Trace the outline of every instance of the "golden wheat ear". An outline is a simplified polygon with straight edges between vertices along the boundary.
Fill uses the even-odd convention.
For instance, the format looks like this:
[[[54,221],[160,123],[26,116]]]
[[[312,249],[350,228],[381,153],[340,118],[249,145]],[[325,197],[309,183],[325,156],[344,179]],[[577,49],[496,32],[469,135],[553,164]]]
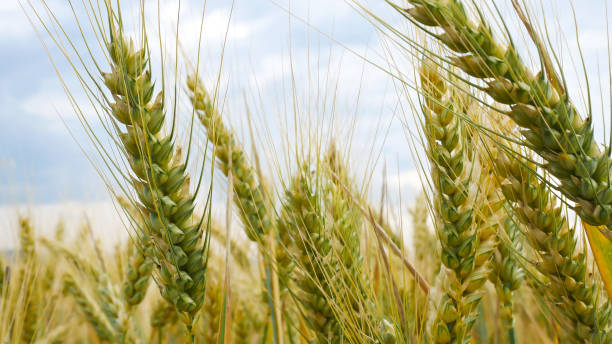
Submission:
[[[89,323],[95,331],[99,340],[111,342],[118,340],[118,337],[112,325],[102,311],[91,298],[87,296],[74,279],[73,275],[67,274],[63,276],[63,284],[64,292],[71,295],[76,303],[84,314]]]

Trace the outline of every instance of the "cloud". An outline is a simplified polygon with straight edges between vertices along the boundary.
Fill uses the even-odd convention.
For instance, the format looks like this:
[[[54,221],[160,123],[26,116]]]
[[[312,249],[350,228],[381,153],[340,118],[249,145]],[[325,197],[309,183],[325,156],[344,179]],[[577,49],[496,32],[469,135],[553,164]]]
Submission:
[[[409,188],[415,191],[420,190],[423,184],[419,171],[416,169],[409,169],[401,171],[397,174],[393,175],[389,177],[388,184],[390,188],[394,188],[399,186],[401,188]]]
[[[19,4],[16,0],[7,0],[3,1],[0,1],[0,40],[15,40],[20,39],[33,33],[32,27],[26,18]]]
[[[26,98],[21,104],[21,109],[27,114],[38,118],[40,124],[44,123],[50,130],[61,130],[65,132],[65,123],[73,122],[78,120],[77,111],[65,93],[61,91],[59,87],[45,87],[46,82],[42,82],[40,88],[34,93]],[[86,97],[81,93],[75,95],[79,111],[88,120],[97,120],[96,113],[94,107]]]
[[[231,11],[230,7],[212,8],[207,8],[204,14],[204,20],[202,21],[203,10],[201,3],[187,2],[182,2],[179,15],[179,1],[168,1],[160,5],[159,12],[162,14],[158,23],[157,6],[150,6],[146,7],[149,28],[155,28],[154,32],[156,36],[158,26],[160,27],[166,46],[170,47],[174,46],[177,36],[182,47],[189,56],[194,56],[197,51],[201,32],[202,42],[215,46],[223,44],[226,38],[232,44],[238,44],[255,34],[270,22],[268,17],[264,14],[258,16],[254,19],[246,19],[238,18]],[[179,17],[177,28],[177,13]],[[169,54],[174,52],[168,50]]]

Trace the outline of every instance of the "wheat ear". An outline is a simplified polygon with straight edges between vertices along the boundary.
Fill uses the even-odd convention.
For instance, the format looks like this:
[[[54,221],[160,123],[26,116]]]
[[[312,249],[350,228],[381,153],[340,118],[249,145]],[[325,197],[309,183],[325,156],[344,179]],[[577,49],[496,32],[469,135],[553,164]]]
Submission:
[[[122,123],[124,131],[119,134],[127,158],[134,174],[132,184],[138,196],[146,225],[138,235],[151,237],[152,258],[157,268],[158,276],[157,281],[160,287],[162,296],[177,308],[186,324],[190,326],[204,299],[205,273],[205,265],[207,236],[202,243],[203,231],[201,226],[193,220],[194,197],[189,190],[189,177],[186,172],[186,164],[176,157],[174,147],[173,136],[161,133],[165,118],[164,98],[162,92],[153,100],[154,86],[148,66],[148,55],[146,46],[135,52],[132,42],[127,40],[119,31],[113,29],[108,47],[111,59],[112,72],[104,75],[104,80],[115,101],[110,107],[118,128]]]
[[[325,160],[327,174],[325,182],[326,191],[325,204],[330,220],[333,240],[332,245],[339,276],[330,276],[335,289],[333,297],[342,302],[343,313],[347,313],[343,325],[343,332],[348,333],[352,331],[351,326],[357,326],[356,337],[364,335],[368,338],[372,337],[385,343],[392,343],[396,341],[395,335],[387,325],[387,320],[375,314],[371,308],[374,303],[367,289],[370,284],[369,278],[364,272],[363,263],[364,259],[360,246],[361,232],[363,228],[363,215],[360,208],[352,200],[352,195],[356,194],[356,186],[349,174],[349,170],[336,146],[332,144],[328,150]],[[399,237],[390,230],[386,233],[401,243]],[[360,203],[367,203],[362,199]]]
[[[425,97],[423,109],[425,115],[424,130],[429,146],[429,156],[432,163],[432,179],[437,193],[435,207],[439,221],[437,228],[438,237],[442,247],[441,260],[446,269],[445,275],[447,279],[443,285],[444,293],[438,305],[437,313],[430,328],[431,340],[440,343],[464,343],[470,339],[470,331],[476,319],[476,308],[482,297],[482,288],[488,275],[490,257],[495,247],[495,234],[494,227],[478,221],[474,212],[477,192],[477,182],[480,174],[478,166],[466,145],[470,145],[464,125],[456,113],[466,113],[465,105],[453,89],[447,87],[435,68],[424,63],[421,69],[421,89]]]
[[[413,231],[413,245],[415,256],[415,264],[418,270],[424,273],[424,278],[429,281],[433,280],[435,275],[439,272],[440,266],[436,246],[436,238],[430,230],[428,223],[430,212],[425,194],[421,193],[416,199],[415,204],[409,211],[412,219]]]
[[[250,309],[249,304],[242,299],[238,304],[237,308],[234,309],[232,314],[233,320],[233,336],[235,344],[249,344],[253,342],[254,333],[254,322],[252,318],[254,314]]]
[[[141,303],[145,296],[150,282],[151,273],[153,268],[153,263],[145,253],[145,249],[150,249],[150,244],[145,242],[149,240],[145,240],[142,246],[132,242],[129,243],[128,262],[123,287],[123,294],[126,302],[131,308]]]
[[[132,340],[130,329],[129,317],[126,300],[121,295],[119,285],[115,285],[106,272],[97,266],[91,263],[69,248],[57,242],[53,242],[43,237],[40,242],[53,252],[63,255],[71,265],[72,271],[78,271],[82,278],[78,282],[90,282],[93,286],[91,292],[84,290],[83,283],[77,283],[75,272],[67,272],[63,278],[64,291],[72,295],[80,306],[93,327],[104,325],[98,332],[99,338],[105,340],[109,332],[113,340],[124,343]],[[73,284],[77,284],[79,288],[74,288]]]
[[[25,309],[22,310],[24,315],[21,337],[27,343],[33,342],[36,338],[38,330],[39,314],[42,310],[40,306],[41,299],[37,288],[40,287],[39,279],[37,275],[39,270],[35,264],[37,260],[36,253],[36,242],[33,227],[28,217],[19,217],[19,224],[20,229],[19,233],[21,264],[19,274],[19,282],[23,285],[24,291]]]
[[[214,102],[197,75],[193,75],[187,79],[187,87],[191,92],[191,100],[194,110],[198,113],[200,121],[206,129],[207,138],[214,146],[214,153],[218,164],[225,177],[231,176],[232,181],[234,201],[239,211],[247,237],[252,241],[257,242],[264,259],[265,269],[269,272],[271,283],[268,293],[272,300],[270,311],[274,314],[275,324],[275,335],[282,331],[280,295],[282,289],[287,288],[288,274],[285,269],[289,266],[286,260],[280,264],[276,263],[284,251],[275,248],[274,237],[267,235],[274,227],[272,214],[273,210],[266,197],[270,195],[266,190],[263,183],[257,181],[255,170],[249,161],[242,147],[236,140],[232,131],[225,126],[221,116],[217,111]],[[283,337],[279,335],[279,342],[283,343]]]
[[[330,233],[327,233],[325,226],[325,216],[320,181],[311,172],[308,164],[304,164],[298,169],[285,193],[285,199],[282,207],[279,228],[286,228],[292,237],[297,252],[293,257],[296,261],[296,267],[298,274],[295,282],[302,294],[298,298],[303,306],[305,319],[312,332],[311,342],[327,342],[332,338],[339,341],[342,337],[342,333],[328,299],[331,295],[332,288],[329,284],[329,271],[335,271],[335,262],[331,257],[331,248]]]
[[[64,287],[64,291],[72,296],[79,307],[86,317],[91,326],[93,327],[99,339],[104,341],[113,342],[117,339],[113,327],[101,310],[96,305],[83,291],[79,286],[71,275],[67,274],[63,277]]]
[[[125,269],[123,287],[123,296],[129,309],[140,304],[146,295],[150,283],[151,275],[153,268],[153,262],[150,257],[154,254],[150,238],[145,232],[134,238],[130,238],[128,245],[128,257],[127,266]],[[142,213],[125,198],[118,196],[117,201],[130,217],[130,219],[136,226],[136,228],[145,228],[145,222],[142,217]],[[116,260],[121,262],[121,259]]]
[[[471,76],[485,80],[488,86],[484,90],[497,102],[509,105],[512,109],[505,113],[521,127],[525,143],[546,161],[546,169],[561,182],[561,190],[566,197],[576,202],[574,209],[581,218],[590,225],[610,227],[603,233],[612,239],[612,190],[610,186],[610,157],[607,146],[602,152],[594,140],[591,118],[582,119],[558,82],[551,83],[555,78],[552,71],[533,74],[523,63],[513,46],[503,44],[496,40],[486,22],[475,23],[471,20],[462,2],[458,0],[408,0],[414,7],[402,11],[409,18],[423,25],[435,27],[442,31],[436,37],[457,54],[451,57],[452,62]]]
[[[570,227],[561,207],[557,206],[555,197],[544,183],[540,182],[531,166],[526,166],[520,161],[500,155],[496,161],[502,180],[502,189],[507,200],[511,202],[520,221],[527,227],[526,234],[530,244],[538,253],[542,259],[536,266],[550,281],[547,286],[552,302],[569,321],[564,325],[573,338],[567,340],[582,343],[609,343],[612,339],[609,333],[609,317],[611,310],[608,303],[600,306],[598,297],[601,286],[587,276],[586,254],[579,248],[574,227]]]
[[[520,264],[517,256],[520,255],[522,246],[521,233],[515,219],[512,215],[514,211],[507,210],[510,215],[504,220],[503,227],[506,238],[501,239],[494,256],[494,260],[492,276],[501,305],[500,314],[503,328],[506,332],[510,343],[516,343],[516,335],[514,327],[514,311],[513,306],[514,292],[520,287],[525,276],[524,270]]]
[[[221,117],[217,111],[210,96],[197,76],[191,76],[188,80],[187,84],[191,94],[191,99],[194,109],[198,112],[200,121],[206,129],[208,140],[215,145],[214,152],[221,171],[227,176],[231,165],[232,171],[231,175],[234,189],[235,201],[240,211],[239,213],[244,223],[247,236],[253,241],[262,241],[263,236],[270,231],[272,226],[270,214],[265,198],[265,193],[262,185],[257,182],[255,170],[248,160],[245,153],[234,137],[233,133],[225,126]],[[230,155],[232,160],[230,165]]]
[[[162,328],[166,326],[170,327],[175,323],[177,319],[177,315],[176,308],[165,300],[160,299],[153,306],[150,318],[150,324],[153,330],[161,333]]]

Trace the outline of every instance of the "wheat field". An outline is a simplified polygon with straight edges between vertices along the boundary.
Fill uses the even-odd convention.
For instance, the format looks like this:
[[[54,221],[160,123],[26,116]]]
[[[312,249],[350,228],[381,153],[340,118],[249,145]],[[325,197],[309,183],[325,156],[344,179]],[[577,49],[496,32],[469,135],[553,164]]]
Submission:
[[[181,12],[169,13],[160,1],[87,0],[59,3],[43,0],[19,0],[19,6],[38,35],[70,105],[67,115],[78,120],[78,133],[66,130],[95,170],[112,203],[103,211],[46,207],[43,216],[34,208],[2,210],[5,238],[16,232],[16,246],[4,242],[0,259],[0,343],[256,343],[269,344],[352,343],[612,343],[610,296],[612,292],[612,201],[609,114],[609,73],[598,84],[585,66],[583,52],[560,49],[552,25],[537,14],[550,8],[540,2],[467,0],[345,1],[349,10],[375,31],[382,47],[378,55],[361,54],[329,35],[321,34],[368,67],[375,69],[390,83],[389,96],[395,99],[394,122],[385,122],[385,113],[376,112],[375,142],[384,141],[391,125],[406,133],[402,144],[384,148],[411,156],[418,192],[405,194],[387,175],[387,162],[376,157],[382,148],[354,152],[366,141],[356,130],[358,119],[337,108],[340,79],[331,82],[334,66],[300,93],[299,66],[319,63],[292,54],[272,69],[289,68],[289,82],[278,95],[278,107],[266,106],[256,85],[237,92],[228,80],[247,78],[225,66],[233,36],[228,20],[216,45],[206,46],[210,16],[205,0],[195,12],[197,39],[190,40],[180,31]],[[291,19],[318,31],[317,25],[272,0]],[[571,3],[553,2],[554,11],[573,8]],[[365,91],[346,101],[356,104],[369,96]],[[231,105],[238,92],[246,111]],[[567,53],[574,58],[575,66],[565,63]],[[174,23],[169,31],[162,21]]]

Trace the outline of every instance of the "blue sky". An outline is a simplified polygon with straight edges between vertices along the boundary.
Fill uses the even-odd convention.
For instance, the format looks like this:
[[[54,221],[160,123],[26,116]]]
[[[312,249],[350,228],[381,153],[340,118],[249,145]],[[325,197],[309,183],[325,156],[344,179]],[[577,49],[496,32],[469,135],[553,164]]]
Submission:
[[[242,136],[246,134],[244,103],[245,97],[258,120],[259,143],[267,148],[262,154],[274,154],[280,141],[270,136],[284,136],[277,119],[292,115],[291,102],[291,67],[295,76],[299,114],[308,118],[308,113],[335,114],[333,121],[339,130],[355,116],[357,120],[351,153],[356,157],[358,168],[386,162],[394,182],[414,191],[419,184],[405,129],[398,118],[406,115],[398,112],[398,96],[389,77],[350,52],[347,48],[379,62],[384,50],[379,37],[368,22],[342,0],[319,0],[303,1],[235,0],[224,62],[223,90],[227,90],[228,120]],[[104,185],[77,143],[91,154],[91,148],[65,96],[48,56],[16,0],[2,0],[0,4],[0,177],[0,203],[52,203],[71,200],[84,201],[108,198]],[[599,75],[607,84],[607,46],[604,0],[577,1],[574,5],[580,29],[579,37],[593,89],[599,92]],[[206,27],[202,61],[207,78],[212,78],[217,69],[232,2],[209,0],[205,19]],[[559,50],[570,67],[577,57],[570,2],[550,0],[558,7],[557,12],[545,1],[545,15],[551,31],[558,32],[557,23],[566,35],[567,46]],[[201,0],[183,1],[180,31],[187,56],[194,56],[201,10]],[[48,1],[58,8],[58,17],[72,35],[76,32],[65,0]],[[608,102],[596,94],[594,98],[594,117],[601,135],[603,131],[602,113],[608,118]],[[176,1],[163,1],[163,25],[170,29],[175,25]],[[570,68],[569,83],[580,100],[581,72]],[[383,1],[370,1],[370,7],[379,13],[389,14]],[[61,74],[69,75],[70,71],[65,63],[59,63]],[[498,0],[503,9],[510,1]],[[51,48],[51,55],[59,57],[57,49]],[[308,20],[310,27],[295,18]],[[289,9],[296,17],[289,16],[285,9]],[[603,98],[607,97],[607,85]]]

